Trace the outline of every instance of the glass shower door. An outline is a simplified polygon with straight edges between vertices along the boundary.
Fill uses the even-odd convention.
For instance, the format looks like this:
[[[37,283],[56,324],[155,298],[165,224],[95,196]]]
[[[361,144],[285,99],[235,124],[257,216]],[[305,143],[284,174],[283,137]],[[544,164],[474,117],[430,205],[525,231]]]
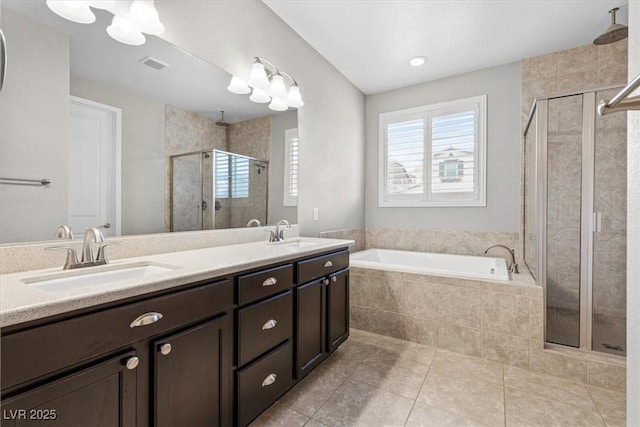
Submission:
[[[580,327],[581,313],[580,309],[581,257],[581,218],[583,115],[583,94],[550,99],[548,103],[547,144],[547,202],[546,218],[547,222],[546,265],[546,283],[547,301],[546,338],[548,342],[576,347],[580,347]]]
[[[593,312],[592,333],[592,349],[619,355],[626,355],[626,201],[627,197],[626,188],[627,157],[626,114],[617,113],[597,117],[595,125],[594,172],[594,208],[595,230],[593,234],[592,307]],[[605,91],[597,92],[595,100],[610,99],[619,91],[614,89]]]

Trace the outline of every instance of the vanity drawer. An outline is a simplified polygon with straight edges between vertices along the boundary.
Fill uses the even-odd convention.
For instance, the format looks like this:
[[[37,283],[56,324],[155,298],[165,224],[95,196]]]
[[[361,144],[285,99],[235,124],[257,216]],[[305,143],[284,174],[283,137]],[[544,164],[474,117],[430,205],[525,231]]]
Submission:
[[[240,305],[266,297],[291,288],[293,284],[293,264],[286,265],[238,277],[238,304]]]
[[[321,256],[298,262],[298,271],[297,284],[302,284],[346,268],[349,264],[349,254],[348,250],[343,250],[343,251]]]
[[[238,367],[243,365],[287,339],[292,337],[293,307],[292,290],[284,294],[250,306],[238,311]]]
[[[250,422],[286,392],[293,383],[293,369],[292,362],[293,358],[292,343],[288,341],[264,357],[237,373],[238,397],[238,425],[246,425]]]
[[[1,337],[1,386],[3,390],[69,367],[87,360],[160,333],[203,319],[232,308],[233,302],[233,292],[232,283],[227,279],[189,289],[73,318],[11,334]],[[143,324],[154,320],[151,313],[160,313],[163,317],[151,323]],[[134,321],[146,315],[145,320],[139,321],[140,326],[131,326]]]

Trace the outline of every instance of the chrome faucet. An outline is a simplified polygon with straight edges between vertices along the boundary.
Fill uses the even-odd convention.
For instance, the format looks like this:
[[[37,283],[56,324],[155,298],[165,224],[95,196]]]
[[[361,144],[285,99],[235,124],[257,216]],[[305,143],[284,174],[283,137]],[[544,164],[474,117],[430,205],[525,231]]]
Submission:
[[[54,234],[54,239],[67,239],[72,240],[73,238],[73,234],[71,228],[67,225],[59,225]]]
[[[82,257],[79,263],[75,248],[68,246],[47,247],[46,250],[67,250],[67,257],[63,268],[64,270],[95,266],[108,264],[108,260],[106,256],[105,249],[107,245],[115,244],[115,242],[104,242],[104,238],[101,232],[96,228],[88,228],[85,233],[82,250]],[[93,250],[93,243],[99,243],[97,255],[94,259]]]
[[[485,255],[489,250],[493,248],[500,248],[504,249],[508,251],[511,257],[510,264],[508,267],[508,271],[512,273],[517,274],[519,273],[518,265],[515,261],[515,250],[512,249],[504,245],[500,244],[496,244],[496,245],[491,246],[484,251]]]
[[[282,225],[286,226],[286,228],[290,229],[291,227],[290,223],[287,220],[283,219],[276,224],[276,228],[275,232],[277,241],[281,241],[284,240],[284,230],[280,230],[280,225]]]
[[[251,219],[247,224],[247,225],[245,226],[250,227],[254,225],[257,227],[259,227],[261,226],[261,222],[257,219]]]
[[[104,238],[100,230],[94,227],[93,227],[86,230],[83,242],[83,251],[82,256],[81,263],[90,262],[94,262],[98,260],[94,258],[92,244],[95,240],[96,243],[104,243]]]

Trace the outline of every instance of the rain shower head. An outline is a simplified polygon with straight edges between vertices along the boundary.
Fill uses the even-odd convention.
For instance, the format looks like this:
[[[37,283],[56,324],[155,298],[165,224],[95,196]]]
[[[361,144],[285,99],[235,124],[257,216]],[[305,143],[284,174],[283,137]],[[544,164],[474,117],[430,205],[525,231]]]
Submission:
[[[215,125],[225,127],[229,127],[230,125],[230,124],[224,121],[224,112],[225,111],[221,110],[221,117],[219,121],[215,122]]]
[[[613,43],[624,39],[628,37],[628,27],[620,24],[616,24],[616,13],[620,8],[614,8],[609,11],[611,18],[611,24],[603,34],[596,38],[593,42],[596,45],[601,45]]]

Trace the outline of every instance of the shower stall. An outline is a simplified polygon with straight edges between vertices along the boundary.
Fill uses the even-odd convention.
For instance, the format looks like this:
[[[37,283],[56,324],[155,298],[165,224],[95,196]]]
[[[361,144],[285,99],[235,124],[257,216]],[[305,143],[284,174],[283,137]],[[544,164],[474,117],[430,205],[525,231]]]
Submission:
[[[267,223],[268,177],[268,162],[242,155],[218,150],[210,150],[170,156],[170,231],[187,231],[245,227],[251,219],[257,219],[262,225]]]
[[[539,99],[534,102],[524,134],[524,260],[538,283],[543,286],[545,298],[545,342],[620,355],[626,355],[626,114],[612,114],[600,117],[596,113],[597,102],[614,96],[619,88],[597,90]]]

